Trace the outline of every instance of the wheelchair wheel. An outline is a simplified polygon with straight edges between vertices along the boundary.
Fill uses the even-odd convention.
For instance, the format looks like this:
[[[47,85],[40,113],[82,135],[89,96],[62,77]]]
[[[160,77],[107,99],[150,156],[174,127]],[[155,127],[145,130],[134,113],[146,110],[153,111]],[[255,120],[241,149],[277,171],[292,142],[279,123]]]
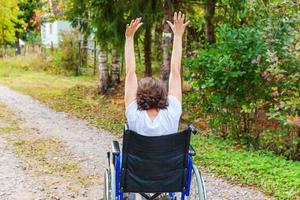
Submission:
[[[109,172],[106,168],[104,176],[104,190],[103,197],[104,195],[104,200],[109,200],[113,199],[111,197],[112,194],[110,193],[112,192],[111,189],[111,177]]]
[[[206,200],[206,192],[203,178],[202,178],[201,174],[198,169],[194,164],[193,166],[192,175],[191,179],[190,192],[189,196],[185,196],[185,200]],[[181,198],[181,193],[175,193],[174,200],[180,200]]]
[[[187,198],[187,199],[192,200],[206,200],[206,192],[203,178],[202,178],[201,174],[198,169],[195,165],[193,165],[192,176],[190,190],[190,194]]]

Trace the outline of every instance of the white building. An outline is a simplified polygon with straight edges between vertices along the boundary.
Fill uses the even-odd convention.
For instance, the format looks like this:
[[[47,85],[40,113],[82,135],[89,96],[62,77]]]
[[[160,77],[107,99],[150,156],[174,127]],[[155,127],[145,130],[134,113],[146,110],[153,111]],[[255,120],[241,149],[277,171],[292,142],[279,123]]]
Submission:
[[[67,21],[57,20],[58,21],[48,22],[44,22],[41,26],[41,36],[42,44],[46,47],[50,48],[51,46],[56,47],[58,48],[61,35],[61,32],[65,30],[72,30],[71,23]]]

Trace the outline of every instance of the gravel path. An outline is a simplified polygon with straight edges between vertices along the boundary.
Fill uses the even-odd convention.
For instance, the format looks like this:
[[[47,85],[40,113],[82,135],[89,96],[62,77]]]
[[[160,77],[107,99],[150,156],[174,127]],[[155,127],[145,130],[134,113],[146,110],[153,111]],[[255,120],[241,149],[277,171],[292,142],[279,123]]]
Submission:
[[[27,200],[32,199],[33,195],[31,188],[35,188],[34,184],[30,177],[29,178],[21,168],[22,160],[16,158],[14,154],[12,153],[10,144],[6,141],[0,137],[0,194],[0,199],[4,200],[13,199],[20,199]]]
[[[84,121],[73,118],[62,112],[58,112],[53,110],[29,96],[15,92],[8,88],[0,85],[0,102],[4,103],[4,104],[24,121],[22,125],[24,128],[38,130],[39,134],[61,141],[66,144],[72,154],[77,158],[80,167],[83,172],[87,174],[102,177],[106,163],[106,152],[109,150],[110,144],[113,139],[117,139],[108,132],[93,127]],[[208,199],[217,200],[250,200],[257,200],[270,199],[261,192],[255,189],[230,184],[226,180],[211,176],[210,174],[205,176]],[[0,165],[0,187],[4,188],[6,192],[13,193],[15,188],[11,188],[9,185],[14,184],[13,180],[22,180],[25,175],[21,173],[19,169],[14,168],[2,168]],[[9,170],[15,170],[16,177],[11,178],[7,185],[8,186],[1,185],[2,176]],[[93,186],[93,199],[101,198],[103,183]],[[4,192],[2,188],[0,191],[0,198],[1,196],[1,192]],[[15,158],[10,160],[18,162]],[[1,139],[0,142],[0,149],[2,149],[1,144]]]

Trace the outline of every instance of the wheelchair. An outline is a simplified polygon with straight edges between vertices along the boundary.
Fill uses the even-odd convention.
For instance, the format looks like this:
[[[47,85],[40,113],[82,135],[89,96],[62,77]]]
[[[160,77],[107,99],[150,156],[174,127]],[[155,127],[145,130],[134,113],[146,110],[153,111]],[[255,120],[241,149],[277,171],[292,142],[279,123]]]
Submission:
[[[124,200],[124,194],[133,193],[138,193],[146,199],[151,200],[164,196],[163,199],[178,200],[206,200],[206,194],[204,181],[199,170],[193,163],[193,158],[196,154],[195,150],[190,145],[191,133],[195,134],[198,130],[190,124],[184,131],[169,135],[149,137],[141,135],[131,130],[125,125],[123,137],[122,153],[118,141],[113,141],[111,152],[107,152],[108,163],[108,167],[105,171],[104,178],[104,200]]]

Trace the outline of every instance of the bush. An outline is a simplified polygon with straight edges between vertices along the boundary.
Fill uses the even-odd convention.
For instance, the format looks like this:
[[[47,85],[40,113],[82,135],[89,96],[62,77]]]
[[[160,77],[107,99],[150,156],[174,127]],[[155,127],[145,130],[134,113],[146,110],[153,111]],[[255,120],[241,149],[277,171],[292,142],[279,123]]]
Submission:
[[[204,46],[196,57],[187,59],[186,64],[188,71],[186,78],[190,81],[194,89],[193,99],[202,105],[202,110],[207,114],[210,121],[209,125],[213,133],[221,136],[238,140],[244,144],[252,145],[256,148],[265,148],[292,159],[300,160],[300,120],[299,116],[300,108],[300,70],[299,49],[300,45],[299,34],[300,23],[296,11],[297,7],[290,1],[270,3],[266,12],[259,3],[249,8],[248,17],[252,23],[246,23],[239,26],[221,23],[217,29],[217,44],[210,46]]]
[[[60,65],[64,70],[71,71],[78,75],[79,75],[79,68],[78,49],[78,44],[79,32],[75,30],[70,30],[72,31],[67,30],[69,31],[63,31],[61,34],[61,40],[60,44],[61,54],[57,56],[60,56],[58,60],[56,61],[60,62],[56,64]]]
[[[263,80],[260,75],[267,67],[259,61],[263,58],[266,51],[266,47],[260,33],[257,29],[245,26],[238,28],[231,28],[228,24],[223,24],[217,30],[220,36],[217,45],[210,46],[205,49],[201,49],[198,57],[190,58],[186,63],[189,70],[188,77],[198,94],[205,112],[212,114],[212,118],[210,122],[210,126],[214,132],[220,131],[224,134],[228,134],[232,137],[241,139],[243,132],[249,132],[248,121],[244,118],[249,118],[248,114],[248,110],[255,106],[261,98],[267,96],[268,92],[265,88],[261,87]]]

